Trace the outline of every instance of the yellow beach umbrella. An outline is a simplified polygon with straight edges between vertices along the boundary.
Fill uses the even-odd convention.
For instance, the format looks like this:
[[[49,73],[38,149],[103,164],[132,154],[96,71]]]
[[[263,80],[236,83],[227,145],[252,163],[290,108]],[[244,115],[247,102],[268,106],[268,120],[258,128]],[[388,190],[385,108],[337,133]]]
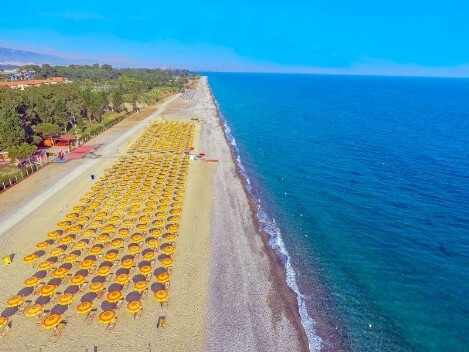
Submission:
[[[52,231],[48,233],[48,238],[55,239],[59,237],[60,235],[61,234],[57,231]]]
[[[80,212],[84,210],[86,208],[83,206],[75,206],[71,209],[76,212]]]
[[[110,238],[110,235],[108,234],[102,234],[97,237],[97,241],[103,243],[107,242]]]
[[[129,235],[130,233],[131,232],[127,229],[124,228],[120,229],[119,230],[119,235],[124,237]]]
[[[142,241],[143,239],[143,235],[139,233],[136,233],[131,236],[131,240],[134,242],[138,242],[137,243]]]
[[[129,251],[131,254],[135,254],[140,252],[140,246],[137,244],[130,244],[128,247]]]
[[[103,247],[100,245],[96,245],[92,247],[89,251],[89,253],[96,255],[97,254],[101,253],[103,251]]]
[[[94,266],[95,262],[93,260],[89,259],[86,259],[81,262],[80,267],[83,269],[87,269],[85,270],[92,268]]]
[[[40,283],[41,281],[38,277],[34,276],[28,278],[24,281],[23,286],[28,287],[33,287]]]
[[[138,281],[138,282],[134,284],[134,288],[137,292],[141,292],[147,289],[148,287],[148,283],[145,281]]]
[[[160,291],[156,291],[154,295],[154,299],[158,302],[166,302],[168,300],[169,296],[168,292],[165,290],[158,290]]]
[[[64,248],[62,247],[59,247],[52,249],[50,253],[53,256],[58,256],[64,252]]]
[[[46,261],[43,262],[38,265],[38,268],[42,270],[47,270],[51,268],[53,264],[51,261],[46,260]]]
[[[71,293],[65,293],[61,295],[58,300],[58,304],[61,305],[67,306],[71,304],[74,298],[74,295]]]
[[[80,314],[88,313],[92,309],[94,305],[93,303],[89,301],[86,301],[79,304],[76,309],[76,312]]]
[[[115,282],[122,285],[126,284],[130,280],[130,276],[127,274],[123,273],[123,274],[118,275],[115,280]]]
[[[22,295],[15,295],[7,300],[6,305],[7,309],[8,308],[16,307],[24,303],[24,296]]]
[[[120,291],[112,291],[110,292],[109,292],[106,298],[108,302],[113,303],[117,302],[118,301],[124,297]]]
[[[169,245],[162,248],[162,250],[163,250],[165,254],[169,255],[174,253],[175,249],[173,246]]]
[[[60,228],[64,228],[68,227],[71,223],[70,221],[62,221],[58,223],[57,222],[57,226]]]
[[[164,231],[160,228],[150,229],[150,234],[153,236],[158,237],[162,236],[163,232]]]
[[[66,276],[68,274],[69,270],[63,267],[59,267],[53,271],[52,276],[56,278],[62,278]]]
[[[88,242],[84,240],[81,240],[77,242],[74,246],[75,249],[81,249],[85,248],[88,244]]]
[[[134,260],[130,258],[123,260],[121,264],[122,267],[128,269],[134,266]]]
[[[25,312],[25,316],[28,317],[35,317],[43,313],[44,311],[44,306],[40,304],[33,304],[33,305],[27,308]]]
[[[148,251],[144,253],[143,258],[146,260],[150,261],[154,259],[156,255],[155,254],[153,251]]]
[[[123,240],[119,238],[115,239],[111,242],[111,247],[114,248],[118,248],[123,244]]]
[[[46,284],[39,290],[39,294],[42,296],[50,296],[56,292],[57,288],[57,286],[52,284]]]
[[[171,223],[173,224],[169,224],[167,227],[168,230],[172,232],[177,231],[179,229],[179,225],[175,223]]]
[[[136,300],[129,302],[127,305],[127,311],[129,311],[131,313],[135,313],[141,310],[143,307],[142,303],[138,300]]]
[[[171,258],[167,257],[163,258],[162,257],[161,261],[160,261],[163,266],[167,267],[171,267],[173,264],[173,260]]]
[[[156,280],[158,283],[162,283],[163,284],[170,281],[170,275],[166,272],[164,272],[157,275]]]
[[[61,323],[62,319],[61,315],[57,314],[49,314],[44,320],[42,324],[42,326],[46,329],[50,329],[54,328]]]
[[[65,244],[70,244],[73,240],[75,238],[71,237],[73,236],[67,235],[60,238],[60,243]]]
[[[70,220],[72,220],[78,217],[78,214],[76,213],[69,213],[65,215],[66,218]]]
[[[74,285],[80,285],[84,283],[86,279],[85,275],[77,274],[71,279],[71,284]]]
[[[74,253],[69,253],[71,254],[66,255],[64,259],[64,262],[69,263],[71,263],[77,260],[78,259],[78,255]]]
[[[28,263],[35,261],[38,259],[38,255],[34,253],[28,255],[23,258],[23,262]]]
[[[146,275],[151,273],[153,269],[152,268],[152,267],[148,265],[145,265],[140,268],[140,272],[142,275]]]
[[[104,283],[102,282],[93,282],[89,287],[89,291],[93,292],[97,292],[101,291],[104,287]]]
[[[148,238],[146,242],[149,247],[152,248],[156,248],[158,246],[159,242],[156,238]]]
[[[109,261],[113,261],[117,259],[118,257],[118,252],[114,251],[108,251],[105,256],[105,260]]]
[[[106,266],[101,266],[98,270],[97,275],[100,276],[107,276],[111,271],[111,266],[105,265]]]
[[[81,225],[74,225],[70,227],[69,230],[70,232],[75,233],[81,230],[84,227]]]
[[[106,311],[101,312],[98,319],[99,319],[100,322],[107,325],[108,324],[112,323],[116,318],[116,314],[114,311],[110,310],[106,310]]]
[[[92,236],[96,233],[96,229],[89,229],[85,230],[83,233],[82,232],[83,236],[88,237]]]

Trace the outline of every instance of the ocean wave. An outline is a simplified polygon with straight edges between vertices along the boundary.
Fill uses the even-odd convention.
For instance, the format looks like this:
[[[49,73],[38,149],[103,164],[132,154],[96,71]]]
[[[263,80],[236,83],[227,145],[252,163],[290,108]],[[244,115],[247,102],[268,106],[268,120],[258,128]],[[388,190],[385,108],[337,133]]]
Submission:
[[[271,248],[281,257],[286,273],[286,281],[289,287],[296,293],[301,321],[306,333],[309,343],[309,347],[310,351],[320,351],[322,342],[320,337],[315,334],[315,321],[308,313],[305,298],[301,293],[296,278],[296,273],[291,262],[291,258],[285,246],[283,238],[280,229],[277,225],[275,219],[268,214],[267,210],[261,203],[261,199],[256,198],[248,173],[241,159],[240,152],[227,120],[221,111],[220,106],[212,92],[211,91],[212,98],[216,107],[219,116],[222,122],[225,135],[236,157],[237,165],[244,180],[248,191],[257,205],[257,217],[259,221],[262,232],[268,235],[268,242]]]

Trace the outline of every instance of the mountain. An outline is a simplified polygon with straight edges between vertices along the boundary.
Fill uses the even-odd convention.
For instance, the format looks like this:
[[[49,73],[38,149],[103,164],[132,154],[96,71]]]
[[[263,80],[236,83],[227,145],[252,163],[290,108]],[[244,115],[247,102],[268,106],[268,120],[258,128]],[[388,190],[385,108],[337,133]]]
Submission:
[[[66,65],[70,63],[70,60],[64,58],[56,55],[46,54],[29,51],[13,49],[5,48],[0,48],[0,65],[5,66],[5,65],[12,66],[19,66],[27,64],[41,64],[46,63],[54,65]]]

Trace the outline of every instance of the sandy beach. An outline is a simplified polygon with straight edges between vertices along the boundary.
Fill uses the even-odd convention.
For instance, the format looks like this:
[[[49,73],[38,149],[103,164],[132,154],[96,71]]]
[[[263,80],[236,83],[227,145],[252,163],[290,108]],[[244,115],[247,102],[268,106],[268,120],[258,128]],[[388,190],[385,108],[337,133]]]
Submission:
[[[98,351],[154,351],[158,350],[179,351],[303,351],[308,349],[306,336],[301,326],[295,297],[285,283],[283,271],[258,228],[250,201],[246,193],[221,126],[206,78],[202,76],[197,90],[188,97],[174,96],[138,116],[130,117],[88,143],[99,146],[94,156],[46,167],[0,195],[0,255],[14,254],[13,262],[0,270],[0,301],[3,306],[8,299],[22,290],[24,280],[38,271],[21,259],[36,250],[35,244],[45,240],[47,236],[93,185],[91,174],[99,178],[121,157],[153,121],[179,121],[190,122],[191,117],[199,116],[202,122],[193,122],[195,129],[193,145],[196,152],[204,152],[208,159],[215,159],[219,162],[190,161],[185,196],[171,277],[169,306],[161,307],[150,295],[142,300],[144,307],[142,318],[136,320],[123,308],[119,311],[115,329],[109,332],[95,319],[91,323],[85,322],[84,316],[74,313],[80,301],[74,301],[62,316],[68,323],[59,337],[53,337],[52,332],[34,324],[34,319],[18,314],[11,315],[11,329],[0,341],[0,351],[92,351],[96,345]],[[167,327],[157,329],[158,317],[162,315],[167,318]]]

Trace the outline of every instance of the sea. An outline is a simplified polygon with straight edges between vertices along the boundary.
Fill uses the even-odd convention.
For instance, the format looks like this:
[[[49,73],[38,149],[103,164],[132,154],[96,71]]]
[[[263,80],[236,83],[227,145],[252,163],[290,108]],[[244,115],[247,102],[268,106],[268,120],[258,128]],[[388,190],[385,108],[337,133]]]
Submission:
[[[223,120],[224,127],[248,189],[258,206],[258,217],[272,247],[282,259],[288,284],[297,293],[301,318],[313,351],[469,351],[469,79],[284,74],[206,73]]]

